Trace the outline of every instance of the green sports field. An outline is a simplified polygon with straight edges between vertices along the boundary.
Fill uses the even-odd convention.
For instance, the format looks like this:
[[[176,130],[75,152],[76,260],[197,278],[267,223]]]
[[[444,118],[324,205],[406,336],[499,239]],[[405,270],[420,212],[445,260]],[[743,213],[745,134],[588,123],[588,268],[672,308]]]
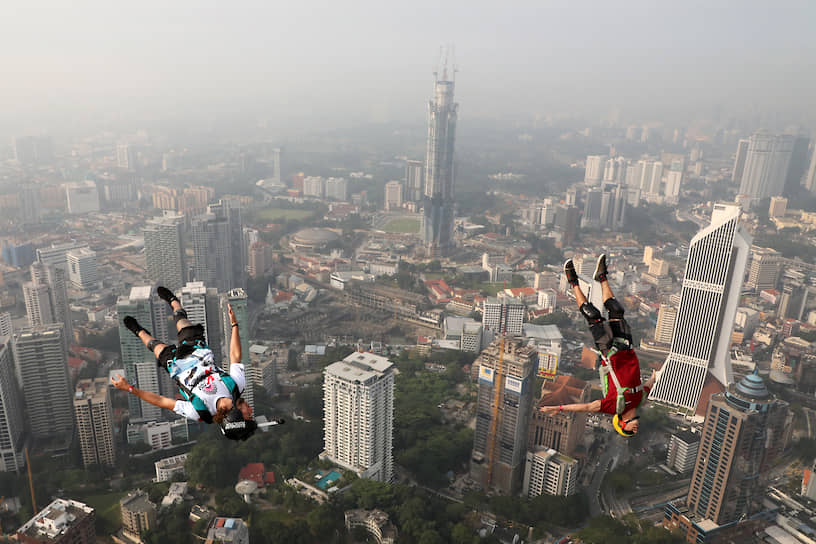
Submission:
[[[420,226],[420,220],[409,218],[398,218],[390,221],[384,226],[383,230],[392,233],[418,233]]]

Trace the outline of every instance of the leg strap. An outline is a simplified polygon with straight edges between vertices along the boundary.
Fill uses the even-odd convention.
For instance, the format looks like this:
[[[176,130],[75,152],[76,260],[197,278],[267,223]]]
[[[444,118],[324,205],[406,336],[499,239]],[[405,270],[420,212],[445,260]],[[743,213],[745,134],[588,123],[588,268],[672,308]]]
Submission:
[[[179,320],[188,318],[188,316],[186,312],[182,307],[181,309],[175,310],[173,314],[173,318],[175,323],[178,323]]]
[[[154,351],[155,347],[163,343],[156,339],[153,339],[148,342],[147,347],[152,353]]]

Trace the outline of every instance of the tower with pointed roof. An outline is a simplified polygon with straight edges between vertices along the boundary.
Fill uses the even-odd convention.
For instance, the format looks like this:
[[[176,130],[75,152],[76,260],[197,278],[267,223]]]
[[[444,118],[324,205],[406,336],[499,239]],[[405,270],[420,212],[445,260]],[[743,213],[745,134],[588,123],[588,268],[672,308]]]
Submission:
[[[590,401],[591,392],[590,383],[574,377],[561,375],[551,382],[545,380],[541,390],[541,398],[538,403],[534,405],[530,421],[530,428],[528,438],[528,450],[534,451],[538,448],[549,448],[570,456],[573,455],[582,438],[587,420],[587,412],[563,412],[549,416],[539,411],[539,406],[555,406],[564,404],[585,403]]]
[[[773,463],[780,455],[789,439],[788,420],[789,406],[787,402],[777,399],[770,393],[761,377],[754,372],[728,388],[725,392],[713,395],[708,405],[697,458],[687,501],[689,511],[698,521],[709,520],[718,526],[734,522],[755,512],[760,505],[764,490],[764,479]]]

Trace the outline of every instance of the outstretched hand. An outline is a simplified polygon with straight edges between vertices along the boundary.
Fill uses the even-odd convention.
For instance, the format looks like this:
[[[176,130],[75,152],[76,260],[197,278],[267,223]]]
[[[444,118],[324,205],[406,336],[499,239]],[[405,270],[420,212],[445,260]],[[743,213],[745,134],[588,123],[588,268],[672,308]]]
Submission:
[[[116,377],[111,377],[111,381],[113,386],[114,386],[118,389],[126,391],[131,387],[127,380],[119,374],[117,373]]]
[[[228,313],[230,321],[231,326],[232,325],[237,323],[237,319],[236,318],[233,310],[231,304],[228,304]]]
[[[553,415],[559,412],[561,407],[557,406],[543,406],[539,408],[539,411],[548,415]]]

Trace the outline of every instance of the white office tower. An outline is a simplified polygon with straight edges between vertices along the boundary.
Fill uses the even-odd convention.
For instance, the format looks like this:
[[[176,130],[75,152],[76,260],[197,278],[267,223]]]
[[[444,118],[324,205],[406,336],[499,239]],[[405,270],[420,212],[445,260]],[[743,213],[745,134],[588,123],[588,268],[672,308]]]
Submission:
[[[691,240],[670,352],[664,364],[658,380],[650,395],[651,400],[685,410],[691,414],[697,413],[700,400],[704,409],[709,399],[700,399],[705,384],[724,389],[732,380],[729,347],[751,243],[751,236],[744,231],[739,223],[741,207],[731,204],[715,204],[710,225],[699,232]]]
[[[484,329],[490,331],[494,336],[498,336],[502,334],[509,336],[521,336],[525,310],[525,306],[519,299],[508,297],[488,297],[483,303],[483,317],[482,321]]]
[[[544,494],[562,496],[575,495],[578,469],[578,461],[560,453],[553,449],[539,447],[532,451],[527,451],[522,491],[522,495],[526,497],[531,498]]]
[[[12,349],[11,337],[7,336],[0,336],[0,471],[4,472],[19,471],[25,464],[23,450],[24,446],[25,420],[22,396],[18,384]]]
[[[234,200],[222,199],[219,203],[209,205],[207,212],[195,218],[192,223],[193,279],[215,288],[220,292],[225,292],[235,287],[243,287],[246,280],[246,273],[242,218],[240,203]]]
[[[155,393],[160,394],[158,371],[163,371],[159,369],[154,355],[144,345],[141,340],[124,327],[123,320],[125,316],[129,315],[133,317],[144,327],[152,331],[154,327],[153,322],[154,309],[150,286],[140,286],[132,288],[129,296],[118,297],[117,306],[122,363],[128,381],[141,389]],[[149,420],[158,420],[161,416],[161,409],[143,401],[132,395],[128,395],[129,408],[131,419],[142,418]]]
[[[45,284],[30,282],[23,283],[23,294],[29,326],[38,326],[55,322],[54,316],[51,303],[51,291],[49,286]]]
[[[145,265],[148,278],[155,284],[164,286],[174,291],[178,289],[184,284],[186,276],[185,249],[183,233],[183,216],[171,211],[165,211],[165,215],[147,221],[144,231],[144,241]]]
[[[746,160],[748,153],[749,143],[749,139],[740,139],[737,148],[734,165],[732,171],[732,182],[735,184],[740,184],[744,170]]]
[[[781,195],[784,189],[794,147],[795,136],[786,134],[776,135],[763,132],[758,132],[750,137],[746,159],[740,183],[739,194],[750,196],[752,203],[767,197]]]
[[[584,180],[587,185],[599,185],[602,179],[603,179],[604,171],[607,159],[607,155],[591,155],[586,158],[585,178]]]
[[[74,420],[71,402],[72,394],[67,362],[67,348],[61,323],[36,327],[23,328],[14,335],[14,357],[19,378],[27,408],[28,420],[28,428],[34,437],[70,436],[73,430]]]
[[[701,434],[697,433],[692,433],[689,431],[681,431],[672,435],[667,450],[666,466],[683,474],[691,472],[694,468],[699,447]]]
[[[348,186],[346,178],[332,178],[334,177],[326,179],[325,184],[325,196],[327,199],[331,199],[339,201],[347,201],[348,192],[347,188]]]
[[[73,288],[84,291],[88,291],[98,287],[97,264],[97,258],[95,252],[87,248],[80,248],[67,252],[66,257],[68,272],[68,278]]]
[[[100,206],[99,195],[96,183],[90,180],[68,183],[64,184],[64,188],[67,202],[67,210],[69,214],[81,214],[100,211]]]
[[[391,211],[399,208],[402,206],[403,198],[403,186],[401,182],[397,181],[390,181],[385,184],[385,211]]]
[[[76,386],[73,402],[78,437],[84,466],[104,465],[111,466],[115,464],[115,454],[112,411],[110,400],[110,384],[108,378],[80,379]]]
[[[406,160],[405,192],[404,199],[413,202],[419,202],[423,199],[424,185],[424,162],[416,160]]]
[[[326,367],[324,371],[324,450],[319,457],[354,471],[361,477],[389,483],[393,476],[393,462],[392,453],[394,398],[394,366],[388,359],[371,353],[355,352],[345,358]]]
[[[304,178],[303,185],[303,196],[308,197],[323,198],[325,194],[325,181],[322,177],[314,176],[308,176]]]
[[[261,376],[255,373],[261,370],[254,368],[250,357],[249,317],[247,305],[248,298],[244,288],[235,288],[220,296],[220,309],[219,313],[222,319],[221,328],[223,332],[223,350],[224,356],[222,364],[223,368],[228,369],[230,362],[230,351],[231,339],[234,329],[229,321],[228,304],[232,307],[238,326],[242,354],[241,361],[245,366],[246,388],[241,395],[254,410],[254,383],[262,380]]]

